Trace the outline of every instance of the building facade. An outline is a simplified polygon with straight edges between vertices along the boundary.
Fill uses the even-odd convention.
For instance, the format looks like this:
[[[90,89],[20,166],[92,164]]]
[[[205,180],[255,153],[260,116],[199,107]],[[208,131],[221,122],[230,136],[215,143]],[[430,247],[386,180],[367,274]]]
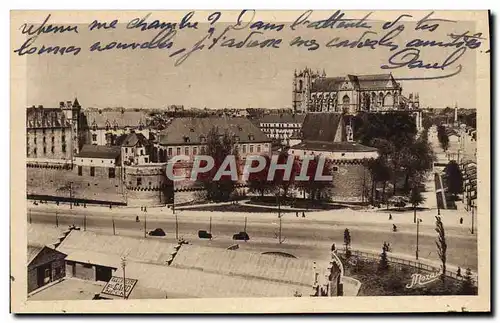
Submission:
[[[259,127],[262,132],[271,139],[275,140],[279,140],[281,144],[289,145],[292,137],[297,135],[300,133],[305,116],[304,114],[268,114],[259,119],[258,122]]]
[[[294,73],[293,86],[293,108],[296,113],[321,112],[338,112],[354,114],[360,111],[366,111],[379,112],[395,110],[415,109],[419,109],[419,94],[411,94],[407,100],[402,94],[402,88],[400,83],[396,82],[391,74],[361,75],[350,75],[339,77],[327,77],[325,72],[321,73],[315,72],[308,68],[306,68],[302,71]]]
[[[28,284],[28,294],[52,282],[56,281],[65,277],[65,263],[64,261],[66,254],[45,246],[28,246],[27,254],[28,258],[27,264]]]
[[[74,149],[78,150],[78,148],[72,148],[79,143],[73,140],[73,121],[69,119],[65,111],[61,109],[45,108],[41,106],[36,107],[34,106],[27,109],[26,130],[26,155],[28,159],[44,159],[67,160],[71,160],[72,152]]]

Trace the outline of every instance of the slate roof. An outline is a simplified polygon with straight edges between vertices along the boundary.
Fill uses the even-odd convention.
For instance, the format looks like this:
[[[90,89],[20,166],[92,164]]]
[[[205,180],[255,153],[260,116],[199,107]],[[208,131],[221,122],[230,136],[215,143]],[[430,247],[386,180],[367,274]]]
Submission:
[[[42,106],[36,107],[35,106],[27,108],[26,125],[27,129],[40,128],[66,128],[71,126],[69,122],[66,118],[62,110],[58,108],[43,108]]]
[[[139,133],[131,132],[132,133],[120,135],[116,140],[115,143],[116,146],[126,147],[147,146],[150,144],[149,141],[143,134]]]
[[[306,141],[321,141],[330,142],[341,141],[345,140],[344,121],[341,113],[308,113],[306,116],[302,126],[302,139]],[[338,127],[342,127],[342,135],[338,137],[337,134]]]
[[[268,114],[259,119],[259,123],[303,123],[304,120],[306,115],[304,114]]]
[[[239,137],[239,143],[259,143],[271,141],[259,128],[246,118],[216,117],[211,117],[207,118],[177,118],[173,120],[167,128],[161,131],[159,137],[159,144],[164,145],[191,144],[201,144],[201,136],[206,137],[212,128],[215,127],[219,129],[219,133],[223,134],[226,130],[231,134]],[[252,134],[253,139],[250,138]]]
[[[87,120],[87,124],[90,129],[95,125],[98,129],[105,129],[107,125],[112,128],[115,127],[120,128],[128,128],[126,127],[135,128],[141,126],[139,125],[145,126],[148,115],[148,111],[139,111],[123,109],[121,110],[105,111],[91,110],[85,110],[83,113]]]
[[[365,146],[358,143],[352,142],[335,142],[313,141],[304,141],[300,143],[291,147],[290,149],[312,150],[317,151],[340,152],[376,152],[377,150],[376,148]]]
[[[319,78],[313,81],[311,91],[314,92],[334,92],[339,90],[342,83],[348,80],[351,82],[355,89],[366,90],[382,90],[390,88],[400,88],[399,84],[393,78],[392,74],[357,75],[348,74],[347,77],[325,77]]]
[[[64,229],[54,227],[45,225],[37,224],[28,224],[27,233],[28,245],[35,247],[35,246],[40,247],[47,246],[51,247],[59,242],[60,238],[64,237]]]
[[[88,145],[84,145],[80,151],[75,157],[92,158],[112,159],[116,159],[120,156],[121,152],[121,148],[117,146],[110,146]]]

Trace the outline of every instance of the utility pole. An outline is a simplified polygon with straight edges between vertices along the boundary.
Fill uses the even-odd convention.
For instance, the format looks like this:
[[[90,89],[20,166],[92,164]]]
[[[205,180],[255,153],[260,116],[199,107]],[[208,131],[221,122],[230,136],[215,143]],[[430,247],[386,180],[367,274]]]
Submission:
[[[146,215],[144,215],[144,238],[148,237],[146,235],[146,229],[147,231],[146,227],[147,225],[146,221],[147,223]]]
[[[176,240],[178,240],[178,219],[177,214],[175,214],[176,226]]]
[[[416,260],[418,260],[419,250],[419,223],[423,221],[421,219],[417,219],[417,227],[416,244]]]
[[[115,225],[114,218],[112,218],[113,233],[114,236],[115,234]]]
[[[86,215],[84,212],[84,223],[83,221],[84,227],[84,231],[86,231]]]
[[[126,297],[126,283],[125,285],[126,279],[125,273],[126,263],[126,258],[124,257],[121,258],[121,263],[123,271],[123,298],[125,301]]]
[[[212,230],[212,217],[210,217],[209,232],[210,234]]]
[[[31,225],[32,222],[31,209],[28,210],[29,216],[29,222]]]
[[[474,234],[474,208],[475,206],[473,205],[473,201],[471,204],[472,218],[471,230],[471,234]]]
[[[57,210],[55,215],[56,217],[56,227],[58,227],[58,213]]]
[[[70,209],[72,209],[73,204],[72,199],[73,201],[72,192],[72,182],[69,182],[70,198]]]
[[[245,217],[244,231],[245,232],[246,232],[247,224],[247,217]]]
[[[280,215],[279,220],[279,244],[281,244],[284,240],[281,239],[282,231],[282,219]]]

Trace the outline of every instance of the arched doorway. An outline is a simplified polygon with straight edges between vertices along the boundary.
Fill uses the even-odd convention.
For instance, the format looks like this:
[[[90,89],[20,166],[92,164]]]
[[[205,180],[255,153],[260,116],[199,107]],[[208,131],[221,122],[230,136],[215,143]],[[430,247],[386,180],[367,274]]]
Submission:
[[[394,98],[392,94],[391,93],[387,93],[387,94],[384,99],[384,106],[391,107],[395,106],[394,105]]]

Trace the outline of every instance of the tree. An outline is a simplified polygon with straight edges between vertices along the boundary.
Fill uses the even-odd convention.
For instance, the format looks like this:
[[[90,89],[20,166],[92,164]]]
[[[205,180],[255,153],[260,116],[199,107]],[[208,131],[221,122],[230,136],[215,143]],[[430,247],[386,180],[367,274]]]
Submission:
[[[414,211],[414,222],[415,224],[417,220],[416,217],[416,210],[417,206],[424,202],[425,200],[424,196],[422,195],[418,186],[416,185],[415,185],[412,190],[411,193],[409,200],[413,207]]]
[[[436,243],[438,255],[442,263],[442,278],[444,281],[444,279],[446,272],[446,261],[447,259],[446,254],[447,250],[447,246],[444,227],[440,217],[436,216],[436,226],[435,230],[438,234],[437,240]]]
[[[417,185],[423,183],[423,182],[428,171],[432,169],[435,156],[429,143],[421,137],[401,150],[400,161],[401,170],[404,175],[404,186],[403,188],[404,192],[409,192],[411,186],[410,183],[412,182]]]
[[[461,284],[459,292],[462,295],[474,295],[476,294],[475,287],[473,282],[472,273],[470,269],[471,268],[467,268],[466,272]]]
[[[345,252],[347,257],[351,256],[350,255],[351,236],[349,229],[346,228],[344,232],[344,238]]]
[[[382,249],[382,253],[380,254],[380,258],[378,267],[379,271],[387,271],[389,267],[389,264],[387,256],[387,248],[385,244],[385,242]]]
[[[437,133],[438,139],[443,150],[446,152],[449,146],[449,138],[446,132],[446,128],[442,125],[439,125],[437,128]]]
[[[456,161],[452,160],[447,165],[445,169],[446,176],[447,180],[448,191],[449,193],[454,195],[455,199],[458,194],[459,194],[463,192],[463,181],[462,174],[460,170],[460,168]]]
[[[287,197],[289,189],[294,185],[296,175],[299,173],[299,166],[295,159],[294,160],[289,178],[285,178],[286,170],[282,169],[277,169],[274,174],[274,176],[272,180],[272,184],[274,188],[278,191],[277,194],[279,196]],[[277,161],[277,165],[286,164],[288,159],[290,155],[287,151],[282,151],[278,156]],[[283,191],[283,195],[281,195],[281,191]]]
[[[324,195],[328,190],[333,187],[333,181],[315,180],[316,173],[318,170],[320,160],[318,155],[314,159],[310,160],[308,164],[306,176],[308,176],[309,180],[296,181],[295,184],[296,187],[301,189],[308,193],[311,202]],[[325,160],[321,175],[326,176],[333,176],[333,167],[332,163],[329,159],[325,159]]]
[[[236,181],[232,179],[230,175],[224,175],[218,180],[214,180],[216,174],[227,156],[234,155],[236,161],[236,165],[238,165],[238,153],[236,149],[231,135],[227,131],[220,135],[219,128],[213,127],[207,135],[207,149],[206,154],[214,159],[214,167],[205,173],[198,174],[197,180],[204,188],[207,194],[207,199],[214,201],[226,201],[230,199],[232,194],[236,187]],[[201,165],[202,167],[206,166],[206,161],[203,165],[204,160]]]
[[[268,180],[268,173],[271,161],[269,156],[266,155],[264,156],[266,164],[262,170],[258,172],[250,173],[248,179],[247,184],[250,192],[254,193],[258,192],[262,198],[266,193],[270,193],[275,189],[273,182],[274,181]],[[256,167],[258,162],[257,160],[252,160],[252,167]]]
[[[382,182],[383,184],[383,196],[385,196],[385,187],[387,182],[391,177],[391,172],[384,158],[380,156],[376,159],[372,159],[368,160],[368,166],[372,178],[371,197],[371,204],[374,205],[374,193],[376,189],[377,183]]]

